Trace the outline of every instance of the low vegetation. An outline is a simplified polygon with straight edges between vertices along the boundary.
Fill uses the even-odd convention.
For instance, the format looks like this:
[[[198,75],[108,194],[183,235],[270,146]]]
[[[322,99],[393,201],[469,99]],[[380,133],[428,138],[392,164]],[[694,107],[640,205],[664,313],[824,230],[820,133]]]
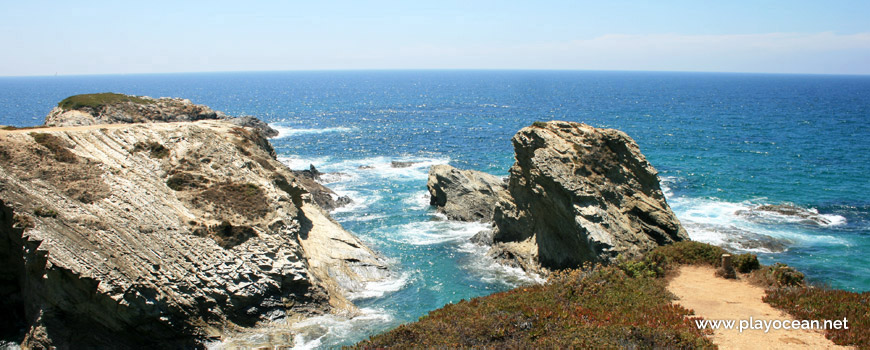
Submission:
[[[236,227],[227,221],[222,221],[220,224],[207,227],[199,227],[193,230],[194,234],[199,236],[212,238],[217,244],[226,249],[231,248],[243,243],[252,237],[256,236],[256,233],[252,227],[240,225]]]
[[[849,329],[833,330],[825,330],[826,337],[839,345],[853,346],[863,349],[870,349],[870,305],[870,292],[858,293],[824,288],[802,287],[793,287],[791,288],[780,288],[772,290],[764,297],[764,301],[787,312],[797,319],[808,320],[841,320],[846,319]]]
[[[664,279],[629,276],[617,267],[599,267],[588,270],[575,270],[555,274],[547,284],[522,288],[448,305],[421,318],[419,322],[407,324],[358,344],[360,348],[398,347],[497,348],[716,348],[697,328],[689,311],[672,303]]]
[[[200,192],[196,198],[196,201],[203,201],[211,204],[215,209],[223,214],[230,214],[225,211],[231,211],[252,220],[267,215],[270,211],[267,199],[263,191],[259,186],[249,183],[221,183],[210,187]]]
[[[35,216],[41,217],[45,217],[56,218],[58,215],[57,211],[56,211],[52,209],[41,207],[36,207],[33,212]]]
[[[77,157],[68,148],[67,143],[58,137],[48,133],[43,133],[31,132],[30,135],[36,143],[44,147],[51,152],[56,161],[67,163],[76,163]]]
[[[597,266],[554,273],[545,285],[530,286],[448,305],[410,323],[357,344],[356,348],[412,347],[477,348],[715,348],[704,331],[698,330],[690,311],[672,303],[672,297],[666,288],[668,275],[682,265],[697,265],[718,266],[725,249],[697,242],[680,242],[658,248],[639,259],[624,259],[611,266]],[[801,273],[783,264],[762,266],[754,254],[740,254],[733,257],[733,267],[744,278],[768,288],[767,302],[790,313],[798,319],[849,319],[850,331],[828,331],[828,337],[838,344],[870,348],[870,294],[806,287]]]
[[[58,107],[59,107],[65,110],[78,110],[86,108],[94,109],[98,109],[104,106],[120,103],[129,102],[140,104],[151,104],[155,102],[152,100],[139,97],[107,92],[107,93],[86,94],[71,96],[58,103]]]
[[[147,142],[137,142],[134,146],[133,152],[148,151],[151,157],[157,159],[162,159],[168,156],[170,151],[166,147],[159,143],[152,141]]]

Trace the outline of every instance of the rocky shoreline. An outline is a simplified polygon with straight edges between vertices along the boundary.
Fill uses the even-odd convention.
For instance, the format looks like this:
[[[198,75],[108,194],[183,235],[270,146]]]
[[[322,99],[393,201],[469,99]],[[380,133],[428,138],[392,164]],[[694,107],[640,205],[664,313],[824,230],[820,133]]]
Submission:
[[[345,296],[392,275],[384,259],[329,217],[318,198],[332,192],[277,161],[261,122],[235,119],[181,99],[153,99],[135,96],[103,105],[72,108],[62,103],[46,119],[46,128],[0,131],[0,250],[5,261],[0,271],[4,315],[12,316],[3,329],[23,329],[23,347],[196,348],[224,333],[270,321],[330,313],[353,314],[356,308]]]

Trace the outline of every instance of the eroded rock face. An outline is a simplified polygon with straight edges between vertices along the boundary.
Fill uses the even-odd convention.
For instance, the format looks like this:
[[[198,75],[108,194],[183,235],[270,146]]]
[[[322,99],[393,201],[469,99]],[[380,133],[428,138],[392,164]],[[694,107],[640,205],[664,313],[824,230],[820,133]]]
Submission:
[[[470,170],[461,170],[448,165],[435,165],[430,168],[427,186],[430,194],[430,204],[436,207],[438,211],[444,213],[449,219],[465,221],[472,221],[491,222],[494,208],[499,196],[507,196],[507,190],[505,182],[498,177],[482,172]]]
[[[214,119],[227,120],[239,126],[252,128],[260,132],[264,137],[274,137],[279,135],[278,131],[272,128],[267,124],[252,116],[245,116],[233,118],[220,111],[216,111],[207,106],[196,104],[187,99],[175,98],[153,98],[145,96],[131,96],[118,94],[105,93],[101,94],[80,95],[73,96],[64,101],[77,98],[81,99],[103,98],[109,102],[102,104],[85,105],[67,104],[62,103],[57,107],[53,108],[46,117],[45,126],[82,126],[106,124],[159,122],[181,122]]]
[[[201,346],[203,339],[225,331],[283,317],[331,312],[353,312],[354,308],[346,297],[373,281],[378,281],[390,275],[382,258],[332,220],[314,202],[292,172],[275,159],[270,145],[256,132],[219,119],[183,123],[122,124],[0,132],[0,247],[4,261],[0,276],[5,285],[0,291],[10,301],[0,306],[13,313],[22,310],[28,331],[23,345],[37,347],[184,348]]]
[[[493,255],[508,260],[512,260],[527,270],[579,267],[584,262],[612,262],[618,255],[633,256],[665,244],[688,239],[687,234],[667,204],[660,188],[656,170],[649,164],[634,141],[624,133],[613,129],[598,129],[584,124],[554,121],[546,123],[536,123],[519,131],[512,139],[516,154],[516,162],[510,170],[508,189],[510,195],[501,197],[495,209],[493,219],[495,228]]]

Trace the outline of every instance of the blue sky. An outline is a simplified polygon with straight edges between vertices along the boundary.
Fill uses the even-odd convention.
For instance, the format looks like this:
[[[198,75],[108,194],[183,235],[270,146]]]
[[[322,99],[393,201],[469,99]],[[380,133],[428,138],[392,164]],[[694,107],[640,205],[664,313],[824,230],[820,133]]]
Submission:
[[[369,69],[568,69],[850,74],[870,74],[870,1],[534,1],[159,1],[137,2],[113,1],[0,1],[0,76],[27,75],[191,72],[214,71]]]

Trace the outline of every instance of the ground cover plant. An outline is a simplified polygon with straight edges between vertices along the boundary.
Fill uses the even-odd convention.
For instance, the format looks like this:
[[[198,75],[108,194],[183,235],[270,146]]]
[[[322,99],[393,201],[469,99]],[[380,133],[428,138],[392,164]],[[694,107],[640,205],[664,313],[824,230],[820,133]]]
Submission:
[[[356,348],[414,347],[479,348],[633,348],[640,349],[663,348],[717,348],[707,336],[712,331],[698,330],[690,310],[673,303],[672,295],[666,290],[667,278],[682,265],[696,265],[719,266],[723,248],[696,242],[679,242],[658,248],[638,259],[624,259],[611,266],[591,266],[580,269],[557,272],[545,284],[517,288],[509,291],[447,305],[424,316],[417,322],[406,324],[357,344]],[[801,273],[783,264],[762,266],[754,254],[740,254],[733,257],[734,269],[742,274],[738,277],[769,289],[764,301],[791,314],[798,319],[849,319],[852,330],[828,331],[827,336],[838,344],[870,349],[870,293],[857,293],[806,286]]]
[[[153,101],[139,97],[107,92],[107,93],[84,94],[71,96],[58,103],[58,107],[59,107],[65,110],[79,110],[84,108],[97,109],[103,106],[119,103],[128,102],[139,104],[150,104],[155,102]]]

